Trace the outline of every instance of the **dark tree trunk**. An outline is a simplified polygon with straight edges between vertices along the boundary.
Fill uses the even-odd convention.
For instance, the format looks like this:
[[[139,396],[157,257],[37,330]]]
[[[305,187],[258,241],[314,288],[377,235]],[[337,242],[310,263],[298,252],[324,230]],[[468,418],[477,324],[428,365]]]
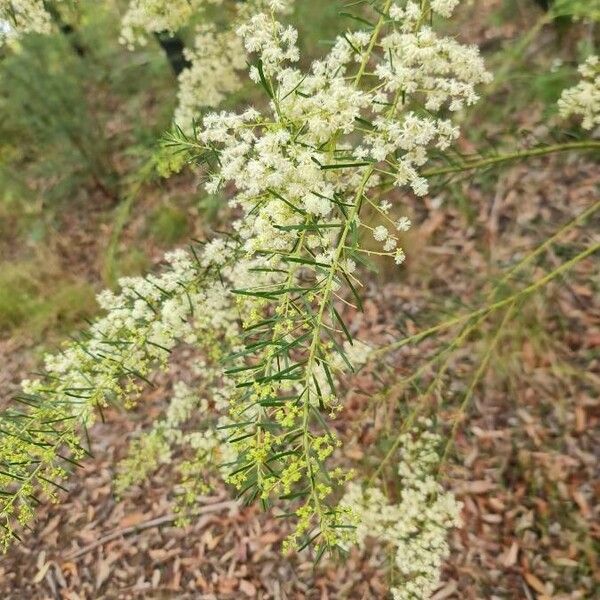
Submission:
[[[549,10],[551,4],[551,0],[534,0],[536,4],[538,4],[542,9],[546,11]]]
[[[74,51],[78,56],[83,57],[87,54],[88,50],[82,43],[75,28],[70,24],[65,22],[56,8],[49,4],[46,9],[50,14],[53,20],[63,35],[65,35]]]
[[[171,35],[165,32],[161,32],[155,34],[157,40],[165,53],[167,59],[174,73],[178,75],[185,69],[190,67],[191,65],[190,61],[185,57],[184,52],[185,46],[181,38],[176,35]]]

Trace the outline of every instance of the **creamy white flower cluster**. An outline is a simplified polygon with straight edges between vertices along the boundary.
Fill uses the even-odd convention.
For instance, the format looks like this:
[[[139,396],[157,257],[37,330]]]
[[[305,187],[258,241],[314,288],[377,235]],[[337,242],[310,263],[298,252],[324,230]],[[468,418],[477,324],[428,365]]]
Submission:
[[[446,18],[450,18],[452,15],[460,0],[431,0],[431,9],[438,14]]]
[[[227,408],[227,434],[238,463],[225,477],[250,499],[297,498],[297,527],[288,542],[296,549],[317,538],[321,549],[350,541],[349,510],[335,503],[335,488],[347,481],[347,472],[325,466],[340,442],[325,424],[322,411],[336,412],[340,405],[335,382],[369,352],[353,340],[337,309],[338,302],[360,302],[357,268],[361,253],[371,253],[362,243],[364,229],[384,245],[382,251],[400,263],[405,258],[397,237],[411,225],[407,217],[393,218],[390,205],[380,201],[382,178],[425,194],[427,184],[418,172],[432,150],[446,148],[459,132],[447,118],[431,114],[431,110],[457,109],[473,101],[472,87],[488,79],[477,54],[471,49],[462,53],[457,43],[431,35],[427,18],[413,18],[417,5],[409,1],[403,9],[386,1],[376,28],[340,35],[327,55],[305,72],[293,66],[299,57],[296,30],[279,23],[274,12],[284,4],[271,0],[271,14],[253,14],[238,30],[253,66],[251,76],[265,91],[271,101],[262,113],[252,108],[240,113],[211,113],[204,118],[193,146],[213,155],[218,169],[208,178],[208,192],[230,182],[236,190],[231,202],[243,216],[232,227],[232,237],[216,238],[197,253],[178,252],[170,255],[171,269],[160,276],[122,280],[120,294],[102,293],[100,303],[107,312],[81,343],[68,346],[61,355],[47,359],[48,379],[25,384],[25,394],[34,403],[33,419],[11,433],[24,440],[23,430],[64,406],[61,416],[89,425],[95,407],[135,395],[155,365],[166,364],[170,350],[180,343],[231,349],[224,372],[213,372]],[[217,414],[215,395],[178,393],[161,426],[152,433],[159,459],[165,459],[191,406],[203,408],[203,397]],[[24,481],[53,471],[56,462],[51,441],[40,449],[34,429],[11,461]],[[202,454],[216,445],[216,438],[182,436],[180,440]],[[30,456],[37,457],[44,468],[31,470]],[[396,78],[396,66],[404,69],[401,80]],[[413,55],[428,63],[420,69]],[[183,476],[195,473],[192,465]]]
[[[439,585],[442,562],[450,554],[446,537],[449,529],[461,526],[461,514],[462,506],[451,492],[445,490],[436,480],[434,474],[440,461],[439,449],[441,437],[429,431],[415,430],[402,436],[400,461],[398,466],[399,484],[399,499],[394,502],[390,501],[381,489],[374,487],[364,489],[357,483],[350,484],[342,502],[359,517],[356,532],[359,545],[364,546],[368,538],[373,539],[380,545],[389,545],[393,550],[401,581],[397,581],[391,590],[394,600],[428,600]]]
[[[218,106],[226,96],[238,90],[242,83],[239,73],[246,67],[247,55],[236,31],[248,18],[268,8],[277,13],[286,13],[291,9],[292,0],[252,0],[245,2],[237,2],[233,0],[132,0],[122,22],[121,41],[131,48],[139,44],[146,44],[149,33],[174,33],[201,19],[202,23],[197,25],[193,46],[184,51],[185,57],[191,65],[179,74],[178,106],[173,121],[186,132],[191,131],[193,124],[204,109]],[[217,5],[220,25],[210,21],[213,15],[206,10]]]
[[[229,0],[131,0],[122,21],[121,36],[121,42],[132,48],[138,45],[145,45],[148,40],[148,35],[154,33],[168,33],[173,34],[186,26],[199,15],[204,15],[207,8],[218,7],[220,12],[234,6],[236,17],[246,18],[251,14],[267,9],[282,12],[289,10],[292,0],[248,0],[244,2],[237,2]]]
[[[142,482],[161,465],[167,465],[173,462],[173,451],[179,451],[175,469],[182,475],[176,491],[178,498],[178,507],[182,509],[193,506],[199,494],[210,492],[209,475],[225,476],[237,459],[232,445],[226,442],[227,435],[219,430],[219,426],[226,426],[229,422],[226,415],[233,382],[224,377],[219,361],[222,357],[221,352],[215,354],[214,349],[205,351],[209,357],[195,362],[191,371],[199,383],[193,387],[181,381],[176,383],[165,416],[154,424],[150,431],[143,433],[131,444],[127,458],[121,461],[116,486],[117,493],[121,493],[133,484]]]
[[[247,55],[236,30],[253,16],[266,9],[281,14],[289,13],[293,0],[250,0],[243,2],[232,0],[132,0],[122,20],[120,41],[130,49],[147,44],[149,35],[161,33],[173,34],[201,20],[195,31],[193,47],[184,49],[184,55],[191,65],[179,74],[178,102],[173,121],[186,132],[190,132],[194,123],[205,109],[218,106],[228,95],[238,90],[243,83],[239,73],[246,67]],[[29,32],[48,33],[52,32],[52,20],[42,0],[0,0],[0,43],[9,40],[15,40],[21,35]],[[210,9],[216,7],[219,24],[209,21],[214,16]]]
[[[150,275],[144,278],[125,278],[120,280],[121,291],[118,295],[106,290],[97,299],[107,314],[95,322],[83,338],[65,346],[59,354],[45,356],[45,374],[41,379],[23,381],[19,400],[30,408],[27,414],[0,416],[0,462],[12,467],[0,474],[0,517],[4,526],[0,546],[5,546],[10,539],[14,521],[25,524],[33,518],[32,495],[41,492],[53,497],[59,484],[55,483],[66,477],[65,461],[80,458],[86,453],[81,436],[97,418],[98,410],[110,403],[132,405],[153,370],[166,366],[170,351],[178,344],[184,343],[217,348],[219,341],[232,348],[239,330],[239,312],[231,301],[230,286],[247,285],[249,275],[244,270],[247,265],[234,263],[236,243],[219,239],[204,246],[204,251],[191,253],[179,250],[165,256],[170,267],[161,275]],[[169,419],[174,423],[182,411],[174,410]],[[168,450],[163,443],[161,452]]]
[[[246,56],[241,41],[234,30],[218,31],[214,25],[209,24],[198,27],[194,42],[194,48],[184,50],[185,56],[191,65],[179,74],[178,104],[173,119],[184,131],[189,131],[191,126],[198,117],[202,109],[218,106],[228,95],[238,90],[241,84],[238,72],[246,66]]]
[[[349,335],[333,303],[362,284],[356,274],[356,257],[361,253],[388,254],[401,264],[405,254],[398,246],[398,235],[411,227],[408,218],[390,218],[391,205],[380,202],[378,182],[391,176],[401,188],[409,185],[418,193],[427,193],[427,183],[418,173],[432,149],[445,150],[458,135],[458,128],[449,120],[431,112],[455,111],[475,101],[475,86],[490,79],[476,50],[434,35],[416,2],[408,2],[404,8],[394,5],[375,30],[351,32],[337,38],[330,52],[305,72],[293,66],[299,57],[296,31],[266,14],[254,15],[238,30],[254,62],[250,77],[263,87],[270,100],[269,110],[260,112],[252,108],[239,114],[227,112],[207,114],[199,127],[198,144],[217,156],[219,168],[210,177],[206,188],[211,192],[230,182],[237,189],[231,203],[243,212],[243,230],[238,231],[244,251],[274,276],[268,284],[261,280],[237,291],[251,316],[245,320],[244,350],[236,355],[243,360],[234,375],[237,391],[231,399],[232,419],[239,417],[235,444],[241,467],[230,481],[253,497],[270,498],[299,492],[305,501],[296,512],[299,524],[289,543],[301,548],[303,538],[316,538],[325,546],[343,543],[347,536],[347,510],[332,503],[333,487],[345,479],[343,474],[327,478],[322,475],[323,464],[339,443],[332,433],[320,433],[319,410],[337,411],[336,383],[342,363],[351,366],[347,351],[331,332]],[[383,252],[374,252],[360,245],[360,229],[368,229],[383,246]],[[377,219],[363,217],[360,210],[368,205],[376,209]]]
[[[424,105],[427,110],[437,111],[446,104],[451,111],[457,111],[478,101],[478,96],[475,91],[475,85],[491,81],[491,76],[486,70],[477,46],[465,46],[448,37],[439,37],[428,25],[422,25],[421,9],[417,3],[409,0],[404,8],[394,4],[390,10],[390,14],[398,24],[397,28],[381,40],[381,46],[385,50],[384,59],[377,67],[376,72],[383,82],[386,90],[406,94],[423,92],[425,100]]]
[[[265,15],[256,15],[239,30],[248,51],[260,55],[260,65],[252,67],[251,76],[256,81],[263,79],[273,97],[271,116],[264,116],[251,109],[240,115],[227,113],[211,114],[204,121],[199,140],[212,147],[219,145],[220,171],[212,177],[207,189],[214,192],[224,180],[232,180],[239,192],[233,201],[257,213],[254,235],[248,244],[254,248],[285,248],[297,235],[290,228],[302,222],[301,210],[323,220],[330,217],[337,201],[336,196],[357,188],[365,170],[354,166],[360,162],[385,163],[392,168],[398,186],[411,185],[417,194],[427,193],[427,181],[417,173],[428,157],[428,148],[446,149],[458,135],[458,128],[451,121],[417,113],[415,101],[422,99],[427,110],[438,110],[445,102],[453,111],[476,100],[474,86],[489,79],[476,48],[464,47],[451,39],[438,39],[427,26],[414,33],[405,32],[416,26],[413,18],[399,22],[399,32],[395,29],[381,40],[382,58],[375,70],[382,84],[368,92],[356,87],[347,73],[351,65],[359,63],[370,38],[368,32],[355,32],[339,38],[328,56],[314,64],[311,73],[305,74],[286,65],[297,60],[296,32]],[[333,229],[330,236],[308,236],[323,262],[327,262],[330,237],[336,237]],[[374,237],[395,248],[395,239],[379,227]],[[353,146],[344,141],[351,134],[362,134],[362,143]],[[365,183],[364,192],[377,182],[376,174]],[[405,11],[411,16],[418,6],[410,1]],[[409,223],[402,221],[398,229],[405,232]],[[253,209],[257,198],[262,198],[258,212]],[[394,13],[399,21],[405,13],[399,9]],[[333,152],[331,142],[334,135],[339,138]]]
[[[392,207],[390,202],[384,200],[375,207],[387,223],[387,225],[378,225],[373,228],[364,223],[363,226],[368,227],[372,230],[373,238],[377,241],[382,243],[384,252],[388,252],[395,251],[394,258],[396,264],[402,264],[406,258],[403,250],[397,246],[399,241],[397,235],[409,231],[412,224],[410,219],[404,216],[394,221],[389,216],[389,212]]]
[[[13,43],[22,35],[28,33],[39,33],[46,34],[52,32],[52,20],[51,16],[46,9],[42,0],[0,0],[0,45],[3,43]]]
[[[378,162],[391,155],[397,154],[391,161],[394,167],[397,186],[409,184],[417,195],[424,195],[428,191],[427,181],[416,172],[427,160],[426,147],[433,147],[443,151],[459,136],[459,129],[450,120],[420,114],[405,106],[407,97],[415,96],[421,99],[426,110],[434,113],[446,106],[452,112],[477,102],[476,85],[491,81],[491,75],[486,71],[477,47],[463,45],[448,37],[440,37],[427,25],[422,24],[423,18],[420,5],[410,0],[403,6],[393,3],[389,15],[397,24],[389,34],[383,37],[380,43],[384,57],[374,69],[381,82],[382,91],[377,101],[384,103],[391,102],[402,107],[405,118],[393,120],[380,117],[374,120],[374,131],[366,137],[366,147],[360,150],[360,156],[370,156]],[[457,2],[447,1],[432,3],[432,9],[444,16],[450,16]]]
[[[198,26],[193,49],[186,49],[185,54],[190,63],[190,67],[184,70],[179,76],[178,106],[174,116],[174,122],[185,131],[189,132],[203,110],[210,107],[216,107],[230,94],[238,90],[243,83],[239,73],[245,68],[248,57],[237,30],[241,25],[259,11],[269,7],[277,13],[289,12],[292,0],[252,0],[244,3],[236,2],[230,3],[223,7],[229,9],[228,28],[219,28],[214,24],[205,24]]]
[[[145,45],[148,40],[148,34],[165,32],[172,34],[188,24],[192,17],[208,5],[221,5],[224,0],[132,0],[122,20],[121,37],[121,42],[132,48],[138,45]]]
[[[600,58],[596,55],[591,55],[578,69],[582,79],[577,85],[566,90],[564,90],[558,102],[559,111],[561,115],[566,118],[575,115],[583,118],[582,123],[582,127],[589,130],[600,125]]]
[[[106,290],[98,295],[98,302],[107,314],[91,326],[84,342],[67,346],[62,352],[45,358],[45,374],[61,380],[60,391],[83,388],[93,390],[98,394],[94,401],[104,405],[111,394],[117,391],[117,381],[124,373],[133,390],[140,376],[147,376],[154,363],[165,363],[172,348],[179,342],[197,344],[199,332],[222,331],[226,334],[235,334],[237,315],[230,314],[229,319],[223,318],[230,305],[226,290],[219,281],[199,281],[199,271],[215,263],[203,258],[199,264],[190,253],[179,249],[164,256],[170,268],[160,275],[119,279],[120,294]],[[95,417],[95,404],[90,402],[82,402],[79,409],[75,408],[75,414],[88,425]],[[26,381],[23,385],[25,393],[34,394],[45,389],[46,381]],[[231,243],[222,249],[222,256],[231,256],[233,249]]]

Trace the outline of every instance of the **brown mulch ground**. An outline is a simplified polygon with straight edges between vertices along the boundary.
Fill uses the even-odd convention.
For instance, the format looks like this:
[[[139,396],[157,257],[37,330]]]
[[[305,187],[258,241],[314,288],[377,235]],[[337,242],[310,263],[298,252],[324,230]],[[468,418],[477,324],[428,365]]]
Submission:
[[[542,320],[546,333],[539,342],[514,330],[474,398],[456,441],[456,454],[446,478],[464,503],[464,527],[451,534],[453,553],[445,568],[445,583],[435,598],[489,598],[594,599],[600,584],[597,549],[600,519],[598,466],[600,409],[599,386],[600,307],[597,301],[597,265],[592,259],[581,264],[575,273],[523,307],[519,317]],[[113,413],[93,431],[95,458],[73,478],[66,502],[42,508],[38,525],[0,561],[0,590],[6,599],[87,598],[265,598],[365,599],[385,597],[384,577],[376,554],[352,553],[345,562],[326,562],[314,568],[309,554],[284,558],[279,551],[288,525],[255,508],[226,508],[204,514],[183,530],[168,522],[148,528],[148,522],[171,514],[172,474],[160,471],[142,488],[135,488],[119,502],[112,491],[116,460],[124,454],[130,435],[159,414],[171,381],[183,367],[184,359],[133,415]],[[400,280],[373,286],[363,314],[350,315],[351,326],[360,338],[379,344],[400,337],[399,329],[417,330],[433,299],[458,298],[473,307],[490,265],[500,264],[545,239],[545,235],[590,204],[599,180],[593,165],[583,159],[556,157],[537,162],[538,169],[517,166],[498,176],[495,196],[476,198],[477,215],[465,215],[455,206],[429,200],[412,208],[418,227],[413,235],[428,250],[424,256],[415,252]],[[366,369],[349,385],[348,408],[339,421],[348,441],[344,450],[348,458],[361,462],[364,452],[385,429],[391,404],[405,398],[400,394],[367,412],[367,396],[413,370],[440,342],[429,338],[418,347],[407,347],[388,360],[386,368]],[[438,411],[441,422],[451,423],[460,397],[476,364],[483,338],[476,339],[454,359]],[[573,244],[585,243],[599,219],[565,237]],[[532,275],[536,278],[554,266],[555,254],[549,253]],[[199,502],[198,509],[227,498],[225,491]],[[9,353],[24,360],[11,365],[13,380],[29,354]],[[108,535],[114,538],[85,551]],[[511,369],[512,384],[507,384],[506,369]]]

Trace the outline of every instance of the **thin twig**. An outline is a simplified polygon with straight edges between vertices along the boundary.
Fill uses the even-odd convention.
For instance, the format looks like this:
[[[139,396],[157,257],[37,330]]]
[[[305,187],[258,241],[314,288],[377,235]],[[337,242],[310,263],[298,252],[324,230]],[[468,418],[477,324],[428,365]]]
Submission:
[[[117,529],[109,533],[90,544],[72,552],[65,557],[65,560],[70,561],[75,560],[103,545],[115,539],[140,532],[144,530],[174,522],[182,516],[179,514],[172,513],[164,515],[133,526]],[[196,516],[219,512],[229,509],[231,511],[238,510],[239,504],[235,501],[224,501],[204,506],[193,512],[191,516]]]
[[[490,342],[470,384],[459,408],[458,415],[454,417],[451,433],[439,464],[439,469],[443,466],[454,444],[457,432],[462,419],[465,415],[478,386],[486,373],[492,356],[498,345],[502,337],[507,331],[506,327],[511,318],[516,306],[516,300],[508,306],[508,307],[496,332]]]
[[[520,159],[544,156],[549,154],[566,152],[578,150],[591,150],[600,151],[600,142],[593,140],[581,141],[545,146],[515,152],[477,159],[468,160],[462,164],[439,168],[434,168],[423,171],[422,176],[428,177],[477,169],[506,162]]]
[[[475,317],[490,313],[502,308],[521,298],[526,296],[545,286],[554,279],[567,271],[580,261],[600,251],[600,243],[597,243],[583,251],[556,269],[530,284],[525,288],[508,297],[493,304],[485,306],[466,314],[456,316],[446,321],[428,328],[418,333],[402,339],[380,348],[372,352],[370,356],[374,358],[398,349],[412,342],[420,341],[432,334],[446,329]]]

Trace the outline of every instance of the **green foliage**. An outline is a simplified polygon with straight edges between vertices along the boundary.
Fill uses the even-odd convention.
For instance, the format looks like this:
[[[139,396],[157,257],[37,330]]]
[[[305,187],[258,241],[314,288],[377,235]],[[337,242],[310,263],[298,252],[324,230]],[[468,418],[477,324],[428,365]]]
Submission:
[[[151,265],[147,254],[139,248],[134,247],[129,249],[119,257],[116,267],[118,277],[139,275],[142,273],[147,272]]]
[[[298,1],[294,6],[293,22],[298,26],[302,55],[307,64],[309,60],[317,58],[326,51],[340,31],[353,24],[350,20],[342,14],[345,3],[338,0],[331,0],[327,2],[309,1]]]
[[[188,218],[185,212],[175,206],[169,205],[162,205],[155,210],[150,217],[149,230],[152,236],[160,243],[165,245],[169,245],[181,240],[185,236],[189,229]]]
[[[15,148],[10,165],[22,164],[26,166],[28,175],[50,181],[57,197],[68,197],[80,183],[90,177],[108,190],[114,185],[107,155],[106,138],[86,92],[92,71],[79,59],[64,36],[29,36],[23,42],[21,51],[5,57],[0,67],[0,133],[2,144]]]
[[[210,194],[212,195],[207,195],[201,198],[198,203],[199,209],[209,222],[214,222],[223,204],[223,200],[219,195]]]
[[[53,202],[68,201],[84,186],[98,190],[114,202],[119,199],[122,168],[131,169],[154,144],[158,134],[168,126],[173,107],[172,75],[160,49],[154,46],[143,52],[130,52],[119,43],[120,15],[111,4],[84,0],[66,14],[73,33],[57,31],[51,35],[31,35],[23,37],[18,51],[5,50],[0,62],[0,165],[16,174],[18,179],[29,188],[29,201],[39,195]],[[138,83],[141,79],[148,83],[140,90]],[[145,119],[137,118],[143,110]]]
[[[69,279],[53,268],[35,261],[0,264],[0,330],[1,334],[12,333],[18,330],[36,338],[49,329],[66,331],[94,314],[96,307],[93,288],[87,283]]]
[[[540,71],[530,78],[532,99],[540,101],[547,110],[554,112],[556,103],[564,89],[572,82],[573,74],[573,68],[561,65],[557,65],[547,71]]]
[[[174,151],[170,146],[162,144],[155,153],[154,158],[157,173],[162,177],[167,178],[182,171],[187,164],[187,159],[184,153]]]
[[[585,20],[600,21],[600,0],[554,0],[552,7],[552,12],[557,16],[570,16]]]

